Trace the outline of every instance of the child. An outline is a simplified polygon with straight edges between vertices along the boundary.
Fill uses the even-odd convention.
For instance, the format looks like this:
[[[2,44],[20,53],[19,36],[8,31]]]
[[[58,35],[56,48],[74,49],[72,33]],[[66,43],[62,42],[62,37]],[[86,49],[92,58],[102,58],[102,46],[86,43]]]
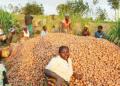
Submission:
[[[0,86],[5,86],[5,84],[8,84],[8,80],[6,75],[6,71],[7,72],[5,67],[0,60]]]
[[[103,30],[102,32],[103,26],[98,26],[98,31],[95,32],[95,37],[98,38],[104,38],[104,36],[105,32]]]
[[[3,30],[3,27],[0,23],[0,39],[2,42],[3,45],[6,41],[6,35],[4,34],[2,28]]]
[[[47,27],[45,26],[43,26],[43,31],[41,31],[41,36],[47,35],[48,34]]]
[[[88,31],[87,31],[89,27],[90,26],[86,25],[84,26],[84,30],[81,35],[82,36],[90,36],[90,32]]]

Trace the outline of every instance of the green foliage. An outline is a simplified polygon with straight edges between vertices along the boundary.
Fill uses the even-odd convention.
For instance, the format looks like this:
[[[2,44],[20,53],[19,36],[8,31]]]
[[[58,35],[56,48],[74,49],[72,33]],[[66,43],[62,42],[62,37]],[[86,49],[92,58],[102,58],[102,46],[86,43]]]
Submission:
[[[33,15],[43,15],[44,14],[43,11],[44,13],[43,5],[41,3],[40,5],[35,1],[34,1],[31,3],[28,2],[24,8],[23,11],[24,9],[24,13],[27,12]]]
[[[108,0],[109,4],[110,6],[111,4],[111,8],[116,10],[117,9],[118,11],[119,7],[119,0]]]
[[[70,12],[75,14],[73,15],[78,14],[82,14],[82,15],[87,13],[89,11],[89,7],[88,3],[85,3],[84,5],[83,0],[76,0],[74,1],[67,1],[66,4],[62,4],[58,5],[56,9],[59,14],[61,15],[61,14],[64,10],[65,13],[63,14]]]
[[[101,20],[99,21],[104,21],[107,17],[107,13],[105,9],[104,10],[99,7],[98,6],[96,14],[98,15],[97,19],[94,21]]]
[[[113,42],[119,45],[120,45],[120,19],[117,23],[116,21],[116,24],[115,24],[109,27],[112,29],[108,32],[107,37],[108,40]]]
[[[93,4],[95,5],[99,3],[99,0],[93,0]]]
[[[8,29],[14,26],[15,25],[15,21],[16,21],[11,14],[5,11],[1,8],[0,9],[0,15],[1,13],[0,18],[0,24],[4,25],[3,26],[3,30],[5,34],[6,33],[8,36]]]

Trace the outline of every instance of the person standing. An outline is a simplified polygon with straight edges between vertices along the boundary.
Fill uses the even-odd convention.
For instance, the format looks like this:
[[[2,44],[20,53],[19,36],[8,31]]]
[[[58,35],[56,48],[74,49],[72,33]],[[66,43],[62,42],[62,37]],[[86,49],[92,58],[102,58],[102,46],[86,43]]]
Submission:
[[[27,26],[28,31],[29,29],[31,36],[33,34],[32,31],[32,22],[33,18],[28,12],[26,13],[25,14],[25,23]]]
[[[65,18],[66,19],[62,20],[62,24],[61,33],[69,33],[69,29],[72,29],[70,28],[71,20],[69,18],[69,14],[65,14]]]

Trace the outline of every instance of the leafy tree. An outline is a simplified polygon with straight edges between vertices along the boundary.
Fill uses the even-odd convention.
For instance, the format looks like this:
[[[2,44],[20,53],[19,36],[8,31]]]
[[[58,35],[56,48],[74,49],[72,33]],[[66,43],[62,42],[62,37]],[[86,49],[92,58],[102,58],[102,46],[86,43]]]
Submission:
[[[119,4],[120,0],[108,0],[109,4],[109,5],[112,7],[110,8],[115,10],[115,19],[116,17],[116,10],[120,9],[119,8]]]
[[[36,1],[34,1],[31,3],[28,2],[24,8],[23,11],[24,9],[24,13],[27,12],[34,15],[39,15],[40,13],[40,15],[44,14],[44,9],[42,4],[39,5]]]
[[[85,3],[84,5],[83,0],[76,0],[74,1],[67,1],[66,4],[62,4],[58,5],[56,9],[59,14],[63,13],[64,11],[66,13],[71,12],[75,14],[82,14],[82,15],[88,12],[89,11],[89,7],[88,3]]]
[[[95,5],[99,3],[99,0],[93,0],[93,4]]]
[[[9,4],[8,7],[10,11],[11,14],[13,10],[13,5],[11,4]]]
[[[18,14],[19,12],[19,7],[17,6],[16,5],[13,9],[12,13],[14,14]]]
[[[97,19],[104,21],[107,17],[107,13],[105,9],[104,10],[99,7],[98,6],[96,14],[98,15]]]

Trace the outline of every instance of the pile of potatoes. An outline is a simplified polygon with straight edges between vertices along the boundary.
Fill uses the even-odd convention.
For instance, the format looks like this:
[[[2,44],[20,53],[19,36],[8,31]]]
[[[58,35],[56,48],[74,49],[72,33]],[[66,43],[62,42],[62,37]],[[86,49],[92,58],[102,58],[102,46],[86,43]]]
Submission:
[[[17,44],[12,47],[11,48],[11,55],[9,56],[9,60],[7,61],[5,65],[7,69],[8,73],[7,74],[9,81],[9,82],[13,84],[13,86],[28,86],[28,84],[31,84],[33,86],[40,86],[44,76],[44,70],[47,65],[53,56],[54,57],[58,55],[58,53],[59,47],[63,45],[68,46],[70,50],[70,58],[72,59],[73,65],[73,70],[78,73],[81,74],[83,74],[83,78],[82,80],[74,79],[76,78],[72,76],[70,81],[71,85],[72,86],[120,86],[120,49],[110,42],[105,39],[101,39],[92,37],[85,37],[72,35],[59,33],[52,33],[43,37],[39,37],[33,38],[24,42],[24,43]]]

